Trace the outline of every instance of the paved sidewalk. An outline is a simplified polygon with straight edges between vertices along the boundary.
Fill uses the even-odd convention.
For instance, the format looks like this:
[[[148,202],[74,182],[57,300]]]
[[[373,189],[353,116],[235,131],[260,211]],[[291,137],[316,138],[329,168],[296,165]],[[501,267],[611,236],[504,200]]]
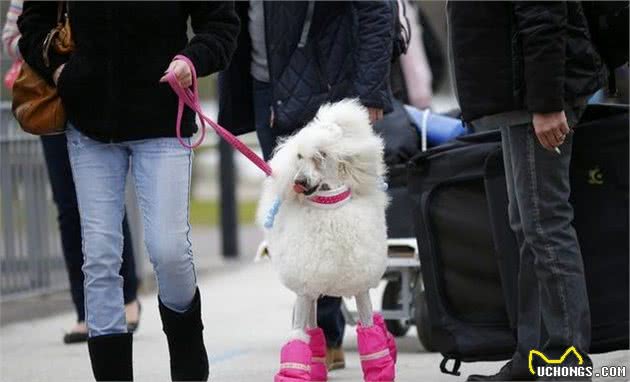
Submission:
[[[280,285],[269,263],[264,263],[228,266],[218,273],[212,273],[200,280],[205,327],[205,339],[211,359],[211,376],[213,381],[238,382],[271,382],[278,363],[278,352],[289,331],[293,294]],[[25,381],[87,381],[91,379],[86,345],[61,345],[61,332],[73,318],[71,312],[47,318],[8,325],[0,329],[2,362],[0,380],[4,382]],[[142,297],[143,315],[140,328],[134,340],[135,374],[138,381],[167,381],[169,376],[166,341],[161,331],[155,294]],[[406,337],[399,340],[400,352],[397,381],[402,382],[425,381],[461,381],[465,378],[441,375],[437,366],[442,357],[438,354],[424,352],[411,331]],[[332,372],[330,381],[361,382],[361,374],[356,351],[354,328],[348,327],[345,343],[347,354],[347,370]],[[608,364],[618,365],[628,364],[628,351],[593,356],[597,365]],[[494,371],[500,363],[463,364],[463,374]]]

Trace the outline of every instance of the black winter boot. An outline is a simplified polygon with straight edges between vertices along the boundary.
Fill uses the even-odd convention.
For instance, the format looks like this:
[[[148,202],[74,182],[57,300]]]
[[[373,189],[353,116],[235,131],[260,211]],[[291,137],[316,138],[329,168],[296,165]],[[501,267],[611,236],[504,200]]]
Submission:
[[[163,325],[163,330],[167,336],[170,358],[171,377],[173,381],[208,381],[209,369],[208,358],[204,344],[202,335],[203,327],[201,316],[201,306],[199,290],[197,289],[193,300],[188,310],[183,313],[178,313],[171,310],[165,306],[159,298],[159,309]]]
[[[121,333],[92,337],[88,339],[88,347],[93,373],[96,381],[133,381],[132,352],[132,333]]]

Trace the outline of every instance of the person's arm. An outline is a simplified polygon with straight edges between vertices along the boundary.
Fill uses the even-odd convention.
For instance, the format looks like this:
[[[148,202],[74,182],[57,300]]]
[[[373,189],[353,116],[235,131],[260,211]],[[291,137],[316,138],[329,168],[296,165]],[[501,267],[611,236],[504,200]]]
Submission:
[[[22,13],[18,19],[18,27],[21,34],[18,45],[20,52],[27,63],[45,79],[50,83],[54,84],[53,77],[53,73],[68,60],[68,56],[57,54],[53,48],[49,49],[48,53],[50,65],[46,66],[43,61],[42,48],[44,40],[48,34],[57,24],[58,2],[36,1],[25,1]]]
[[[20,36],[19,30],[17,24],[17,19],[22,12],[23,0],[11,0],[8,11],[7,10],[6,20],[2,32],[2,40],[5,53],[12,58],[17,59],[21,57],[18,47],[18,43]]]
[[[382,115],[384,109],[389,109],[391,105],[387,82],[389,75],[394,31],[392,5],[386,0],[378,1],[357,1],[353,3],[358,15],[358,45],[356,75],[354,86],[360,102],[370,110],[371,120],[379,119]]]
[[[186,56],[192,61],[199,76],[205,76],[224,69],[227,67],[236,48],[236,43],[240,25],[239,20],[234,8],[234,1],[222,1],[220,2],[188,2],[192,28],[195,35],[181,54]]]
[[[426,54],[422,36],[422,28],[416,16],[417,11],[412,3],[408,0],[397,0],[405,3],[406,13],[411,29],[411,39],[406,54],[401,55],[400,62],[405,81],[409,102],[412,105],[418,108],[423,109],[430,107],[432,99],[432,75]],[[402,5],[399,7],[402,13]]]
[[[564,95],[566,48],[567,7],[565,2],[541,2],[517,1],[513,3],[517,30],[521,39],[522,45],[524,80],[526,92],[525,104],[528,110],[533,113],[533,123],[535,131],[540,142],[545,148],[552,150],[563,143],[565,135],[570,131],[564,113]]]
[[[567,6],[565,2],[545,2],[515,1],[513,4],[517,30],[522,43],[524,78],[526,93],[525,103],[529,111],[542,113],[549,112],[563,111],[564,103],[565,67],[566,51]]]

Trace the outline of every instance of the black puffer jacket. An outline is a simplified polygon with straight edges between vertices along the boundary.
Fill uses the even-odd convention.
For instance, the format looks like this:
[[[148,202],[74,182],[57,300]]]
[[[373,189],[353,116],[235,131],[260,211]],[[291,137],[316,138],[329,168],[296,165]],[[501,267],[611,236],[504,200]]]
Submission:
[[[107,142],[174,136],[177,107],[177,99],[167,83],[158,83],[173,57],[178,54],[183,54],[192,60],[200,77],[226,68],[236,46],[239,21],[232,2],[92,2],[78,1],[69,3],[69,14],[76,50],[69,57],[52,54],[50,68],[43,65],[41,45],[46,35],[56,23],[58,2],[45,2],[27,1],[18,23],[22,37],[19,43],[20,52],[30,65],[52,83],[52,74],[59,65],[66,64],[58,80],[58,92],[62,99],[70,122],[78,129],[91,138]],[[196,128],[192,112],[187,109],[182,124],[182,134],[189,137]],[[187,34],[187,22],[190,17],[195,36],[189,41]]]
[[[563,110],[567,106],[572,106],[577,100],[593,93],[604,85],[605,74],[600,58],[591,43],[586,20],[579,2],[532,2],[526,1],[504,2],[482,1],[449,1],[448,6],[449,36],[457,93],[463,117],[467,121],[499,113],[522,110],[530,112],[550,112]]]
[[[384,0],[374,1],[318,1],[314,3],[312,20],[304,46],[300,48],[299,43],[304,30],[304,23],[310,2],[304,1],[272,1],[264,3],[266,44],[273,98],[274,128],[285,134],[299,128],[313,117],[319,106],[324,102],[337,100],[347,97],[358,97],[365,106],[391,110],[390,92],[388,81],[394,31],[392,4]],[[237,2],[236,10],[243,21],[237,50],[229,68],[220,75],[220,123],[233,132],[239,134],[254,130],[252,98],[252,78],[250,74],[251,44],[247,23],[249,2]]]

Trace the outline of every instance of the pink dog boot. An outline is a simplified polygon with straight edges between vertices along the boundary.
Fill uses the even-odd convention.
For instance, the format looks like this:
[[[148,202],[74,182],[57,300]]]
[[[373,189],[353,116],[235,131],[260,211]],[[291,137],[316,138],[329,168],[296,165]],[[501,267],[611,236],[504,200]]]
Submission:
[[[357,326],[358,344],[358,349],[365,382],[393,382],[395,378],[395,364],[390,354],[385,334],[379,326],[375,325],[369,327],[365,327],[360,324]]]
[[[316,382],[327,382],[326,349],[326,341],[323,330],[319,328],[308,329],[307,333],[310,337],[310,341],[309,345],[312,353],[311,364],[311,381]]]
[[[290,341],[284,345],[281,351],[281,360],[280,369],[274,378],[274,382],[294,382],[311,381],[310,375],[312,354],[308,344],[302,340],[296,339]]]
[[[380,313],[374,313],[373,318],[374,324],[382,329],[385,334],[387,339],[387,344],[392,358],[395,364],[397,360],[397,347],[396,342],[394,337],[388,330],[384,320]]]

